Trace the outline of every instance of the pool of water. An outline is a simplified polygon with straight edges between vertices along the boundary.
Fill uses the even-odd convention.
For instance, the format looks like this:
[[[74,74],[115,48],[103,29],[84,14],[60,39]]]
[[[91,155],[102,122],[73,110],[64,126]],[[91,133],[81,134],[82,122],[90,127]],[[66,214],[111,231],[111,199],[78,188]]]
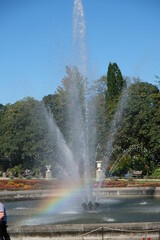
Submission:
[[[148,197],[135,197],[133,198],[107,198],[99,201],[100,203],[99,208],[95,211],[91,212],[85,211],[83,209],[80,202],[72,201],[71,203],[61,207],[54,205],[50,210],[46,211],[45,208],[46,201],[38,200],[33,200],[10,202],[5,202],[8,218],[8,224],[25,225],[34,225],[56,223],[54,224],[63,223],[73,224],[80,223],[104,223],[143,222],[155,222],[160,221],[160,198]]]

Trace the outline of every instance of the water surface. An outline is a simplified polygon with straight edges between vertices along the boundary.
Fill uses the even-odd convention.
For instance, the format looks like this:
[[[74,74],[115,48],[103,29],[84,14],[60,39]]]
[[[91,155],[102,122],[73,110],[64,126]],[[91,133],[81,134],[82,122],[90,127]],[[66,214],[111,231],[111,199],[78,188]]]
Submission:
[[[42,200],[33,200],[10,202],[5,202],[8,218],[8,224],[25,225],[29,225],[48,224],[53,223],[57,224],[59,223],[63,224],[65,223],[69,224],[74,223],[119,223],[128,222],[126,223],[137,222],[155,222],[160,221],[160,198],[148,197],[135,197],[133,198],[107,198],[100,201],[100,205],[97,211],[89,212],[85,212],[81,206],[80,202],[73,202],[56,211],[47,213],[42,208]]]

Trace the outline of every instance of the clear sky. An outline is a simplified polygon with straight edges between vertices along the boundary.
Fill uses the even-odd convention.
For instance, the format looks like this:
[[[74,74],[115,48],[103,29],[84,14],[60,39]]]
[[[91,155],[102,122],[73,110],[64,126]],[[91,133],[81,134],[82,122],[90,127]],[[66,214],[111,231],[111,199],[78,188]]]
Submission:
[[[0,103],[4,104],[13,103],[28,96],[40,100],[46,95],[53,94],[61,83],[62,78],[66,75],[65,66],[70,65],[72,56],[72,36],[73,14],[73,0],[0,0]],[[96,79],[103,75],[106,75],[109,62],[116,62],[124,76],[134,77],[139,77],[144,81],[156,84],[156,80],[155,75],[160,76],[160,0],[82,0],[86,26],[87,43],[90,74],[91,78]]]

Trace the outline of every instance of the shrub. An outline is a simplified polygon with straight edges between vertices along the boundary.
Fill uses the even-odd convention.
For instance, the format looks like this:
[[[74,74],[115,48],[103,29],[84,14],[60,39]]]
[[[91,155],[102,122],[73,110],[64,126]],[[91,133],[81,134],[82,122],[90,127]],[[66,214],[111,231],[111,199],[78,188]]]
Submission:
[[[154,171],[154,172],[151,177],[153,178],[160,179],[160,167],[158,168]]]

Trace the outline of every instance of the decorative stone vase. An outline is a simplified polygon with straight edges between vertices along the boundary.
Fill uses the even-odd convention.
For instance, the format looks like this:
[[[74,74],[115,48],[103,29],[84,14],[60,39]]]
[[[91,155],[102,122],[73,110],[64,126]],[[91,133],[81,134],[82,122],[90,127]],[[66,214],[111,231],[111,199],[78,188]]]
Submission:
[[[96,181],[99,182],[101,180],[103,176],[103,172],[101,168],[102,166],[102,161],[96,161],[97,166],[96,175]]]

